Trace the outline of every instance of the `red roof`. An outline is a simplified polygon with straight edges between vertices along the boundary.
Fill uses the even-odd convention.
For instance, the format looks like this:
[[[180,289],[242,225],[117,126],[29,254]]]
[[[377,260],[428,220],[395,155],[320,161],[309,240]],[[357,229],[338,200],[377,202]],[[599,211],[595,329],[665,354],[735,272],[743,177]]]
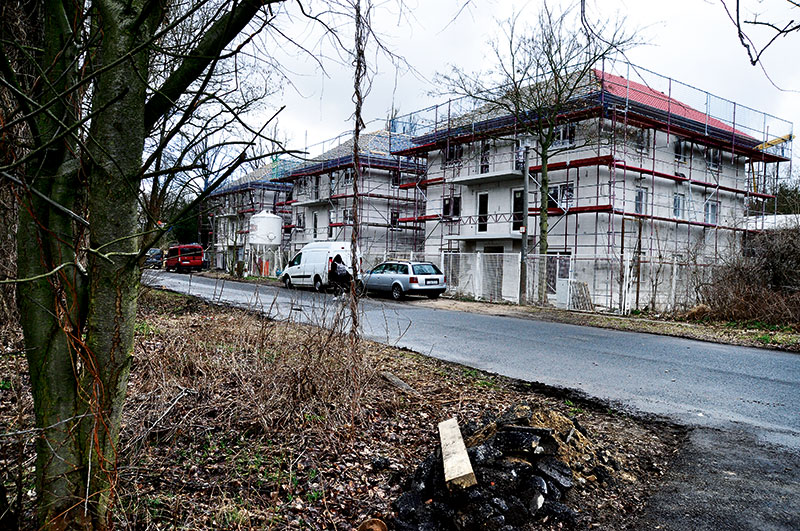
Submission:
[[[628,80],[623,77],[603,72],[596,68],[594,72],[599,81],[603,81],[603,89],[610,94],[675,115],[721,130],[752,138],[751,136],[738,130],[723,122],[691,107],[659,91],[653,89],[643,84]]]

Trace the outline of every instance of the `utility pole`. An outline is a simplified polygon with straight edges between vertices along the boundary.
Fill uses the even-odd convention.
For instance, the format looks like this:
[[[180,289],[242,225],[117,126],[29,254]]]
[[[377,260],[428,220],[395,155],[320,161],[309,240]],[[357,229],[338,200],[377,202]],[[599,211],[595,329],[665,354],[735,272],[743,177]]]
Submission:
[[[530,146],[526,144],[524,147],[523,164],[522,172],[523,174],[523,196],[522,200],[523,206],[521,232],[521,249],[519,299],[519,305],[527,305],[527,273],[528,239],[529,197],[529,162]]]

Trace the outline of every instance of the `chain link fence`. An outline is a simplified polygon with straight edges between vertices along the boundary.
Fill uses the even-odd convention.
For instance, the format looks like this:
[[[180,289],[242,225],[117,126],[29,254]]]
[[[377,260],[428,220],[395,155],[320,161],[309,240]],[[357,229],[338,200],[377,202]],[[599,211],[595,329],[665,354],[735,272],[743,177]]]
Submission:
[[[580,256],[565,254],[529,255],[524,263],[526,273],[525,294],[528,304],[540,305],[545,304],[565,309],[626,314],[634,310],[648,310],[660,312],[684,311],[699,303],[701,287],[711,282],[714,265],[711,261],[669,259],[661,260],[638,258],[632,253],[620,257],[598,256]],[[446,294],[452,297],[518,304],[520,300],[520,273],[523,262],[520,253],[444,253],[426,256],[421,253],[390,253],[364,256],[364,270],[368,269],[387,259],[427,260],[437,264],[446,275],[448,288]],[[542,269],[546,272],[544,281],[539,277]]]

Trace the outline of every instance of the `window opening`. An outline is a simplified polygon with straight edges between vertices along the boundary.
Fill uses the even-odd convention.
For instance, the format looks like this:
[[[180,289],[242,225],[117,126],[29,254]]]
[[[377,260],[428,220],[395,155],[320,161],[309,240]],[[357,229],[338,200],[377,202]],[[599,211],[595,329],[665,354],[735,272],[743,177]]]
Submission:
[[[445,197],[443,200],[443,217],[449,218],[456,217],[460,216],[461,196],[455,196],[453,197]]]
[[[478,196],[478,221],[477,228],[478,232],[486,232],[488,227],[488,193],[479,193]]]
[[[637,186],[635,192],[635,214],[647,215],[647,188],[642,186]]]
[[[524,204],[523,195],[524,191],[520,189],[521,190],[513,190],[512,194],[512,230],[518,230],[523,226],[524,214]]]

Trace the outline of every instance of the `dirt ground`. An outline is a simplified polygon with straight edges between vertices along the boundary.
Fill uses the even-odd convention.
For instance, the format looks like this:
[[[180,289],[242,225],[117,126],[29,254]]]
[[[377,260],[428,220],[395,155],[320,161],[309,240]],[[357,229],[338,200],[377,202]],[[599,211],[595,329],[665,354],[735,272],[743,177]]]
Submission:
[[[141,297],[135,354],[120,446],[120,481],[117,521],[120,528],[153,529],[180,528],[352,529],[371,516],[392,523],[392,505],[415,468],[438,444],[437,422],[455,415],[461,425],[485,422],[515,404],[527,402],[573,419],[585,430],[593,452],[613,457],[618,466],[609,477],[580,476],[565,503],[580,513],[579,528],[622,529],[631,525],[680,452],[687,435],[681,428],[652,419],[639,418],[578,396],[505,378],[365,341],[352,351],[344,319],[339,330],[327,331],[293,323],[278,323],[238,310],[217,307],[175,294],[147,292]],[[19,339],[5,337],[0,362],[0,431],[6,433],[29,429],[33,424],[24,359],[13,345]],[[33,500],[31,434],[0,438],[0,471],[11,507],[23,509],[22,529],[29,526]],[[388,383],[381,371],[398,376],[415,390],[407,393]],[[544,528],[561,528],[561,523],[545,521]],[[443,300],[432,303],[447,306],[456,302]]]

